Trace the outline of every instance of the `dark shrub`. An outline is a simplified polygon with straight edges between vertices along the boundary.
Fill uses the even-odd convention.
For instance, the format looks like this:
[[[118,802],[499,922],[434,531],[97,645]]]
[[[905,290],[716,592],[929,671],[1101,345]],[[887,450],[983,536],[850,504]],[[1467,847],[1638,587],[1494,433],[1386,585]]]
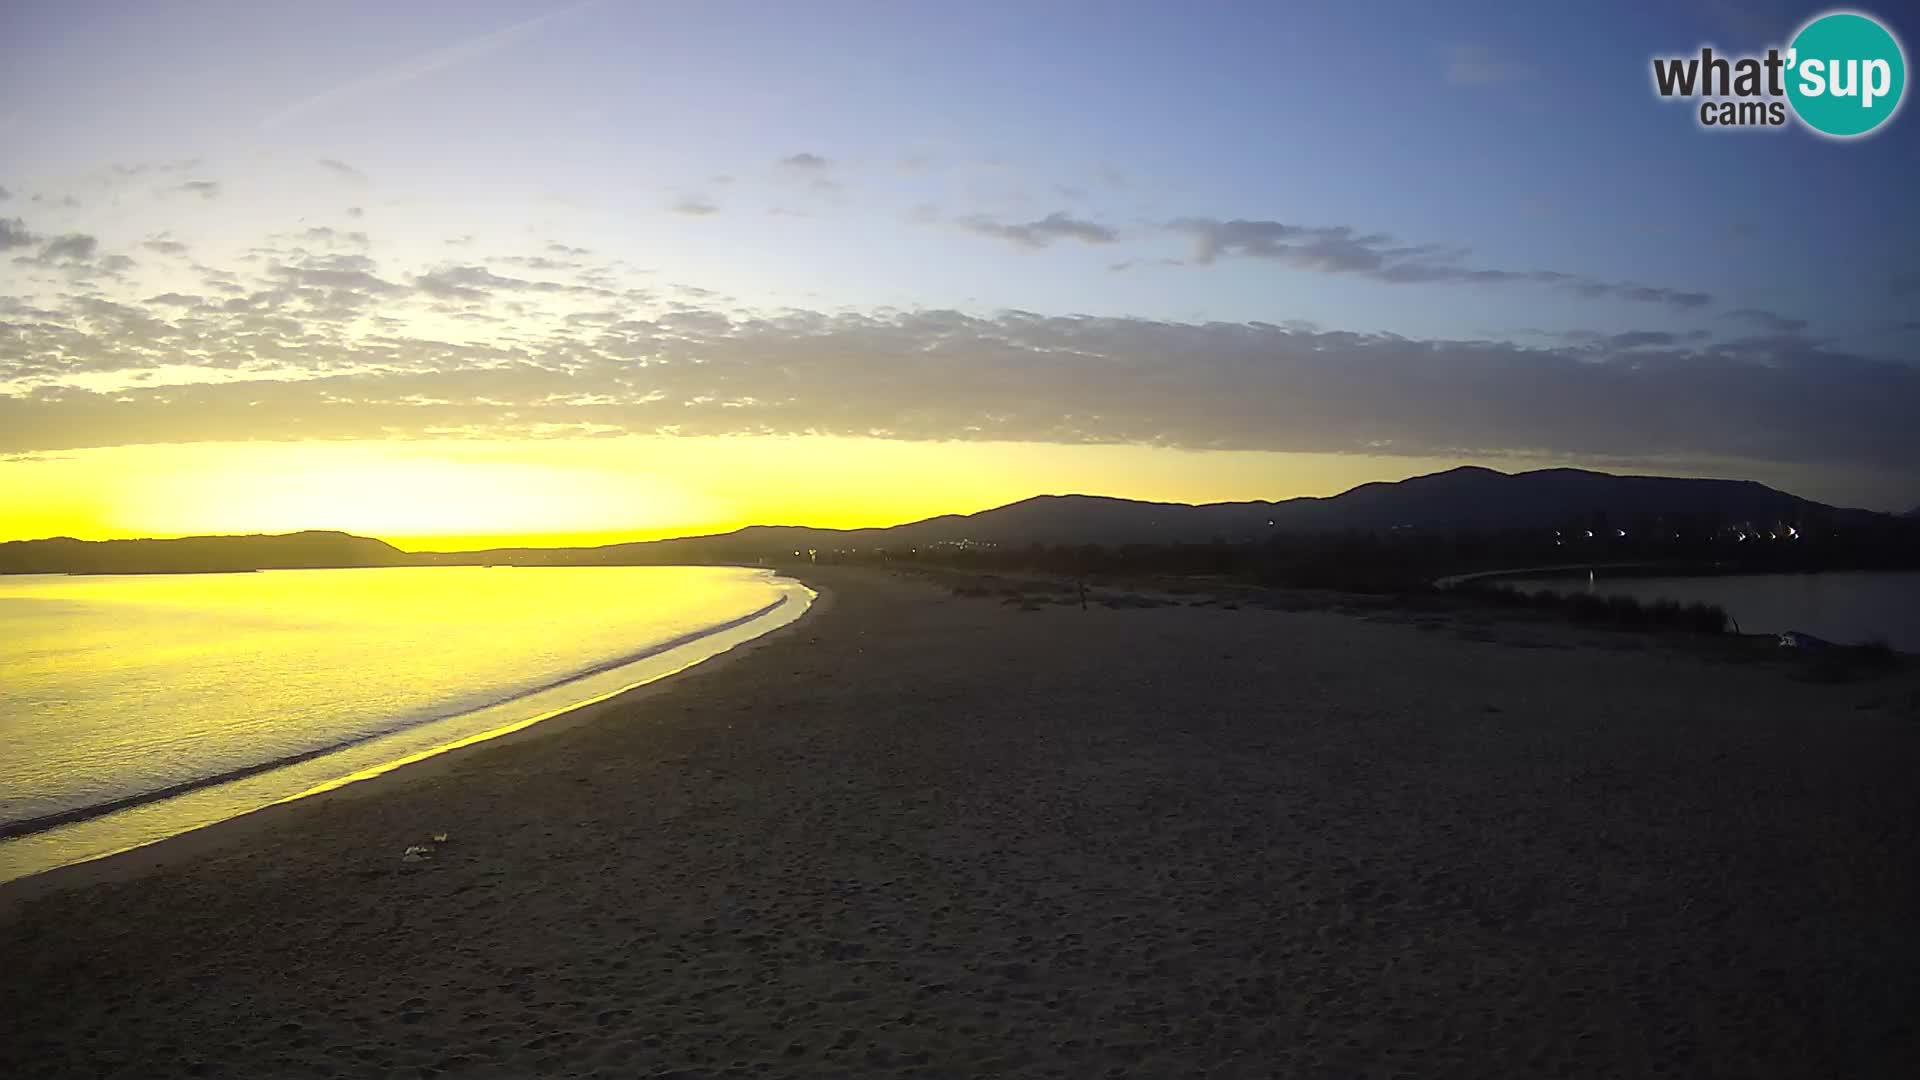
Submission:
[[[1634,597],[1622,595],[1614,595],[1606,598],[1607,616],[1612,623],[1626,627],[1637,627],[1644,623],[1644,609]]]
[[[1649,625],[1665,628],[1680,628],[1684,622],[1684,607],[1677,602],[1669,599],[1662,599],[1645,606],[1645,617]]]
[[[1726,631],[1729,619],[1728,613],[1722,608],[1716,605],[1697,602],[1686,606],[1685,611],[1684,624],[1690,629],[1698,632],[1718,634]]]
[[[1565,605],[1570,615],[1576,621],[1588,623],[1605,622],[1609,613],[1609,607],[1606,599],[1587,593],[1572,593],[1565,598]]]

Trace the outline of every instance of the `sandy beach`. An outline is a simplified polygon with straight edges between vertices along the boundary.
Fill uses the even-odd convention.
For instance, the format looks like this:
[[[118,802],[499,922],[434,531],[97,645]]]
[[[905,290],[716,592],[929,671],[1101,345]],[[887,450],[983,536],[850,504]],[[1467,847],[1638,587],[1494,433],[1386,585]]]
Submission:
[[[1287,1076],[1899,1076],[1920,1063],[1919,716],[1911,680],[1822,686],[1659,648],[1593,645],[1571,631],[1487,632],[1252,607],[1020,608],[876,571],[819,571],[822,602],[799,623],[725,658],[572,717],[127,855],[0,888],[0,1074],[10,1077],[301,1076]]]

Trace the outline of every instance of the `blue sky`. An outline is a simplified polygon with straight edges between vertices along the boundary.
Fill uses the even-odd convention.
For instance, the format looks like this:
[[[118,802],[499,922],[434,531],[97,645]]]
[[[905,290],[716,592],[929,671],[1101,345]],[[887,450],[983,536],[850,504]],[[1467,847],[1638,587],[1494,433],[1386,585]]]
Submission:
[[[663,314],[739,321],[787,309],[884,322],[903,310],[1157,321],[1187,335],[1156,360],[1176,368],[1212,322],[1276,324],[1294,353],[1331,356],[1346,334],[1402,337],[1491,385],[1459,397],[1468,412],[1404,439],[1408,452],[1673,467],[1695,462],[1772,478],[1821,468],[1827,490],[1874,503],[1916,502],[1912,435],[1871,429],[1907,402],[1920,332],[1913,183],[1920,138],[1910,109],[1872,138],[1837,144],[1800,129],[1711,133],[1650,89],[1650,56],[1777,45],[1821,6],[1712,0],[1656,5],[1345,3],[1292,5],[469,2],[392,5],[14,3],[0,19],[0,215],[33,239],[0,274],[0,293],[45,326],[84,297],[145,304],[146,317],[65,332],[167,335],[200,308],[146,304],[155,296],[266,295],[261,283],[359,271],[373,292],[282,310],[331,342],[325,373],[391,376],[400,361],[360,346],[374,338],[500,347],[486,325],[546,326],[541,356],[599,345],[556,328],[609,303],[656,327]],[[839,414],[755,420],[740,430],[825,431],[1347,452],[1340,438],[1265,446],[1241,431],[1210,441],[1198,414],[1155,417],[1132,392],[1103,403],[1103,420],[1001,427],[992,401],[917,429],[894,396]],[[202,383],[188,361],[95,340],[107,363],[18,334],[0,351],[0,390],[43,429],[78,424],[77,394]],[[1461,343],[1542,351],[1541,371],[1653,372],[1591,407],[1635,436],[1566,438],[1511,418],[1533,407],[1530,368],[1488,376]],[[1778,427],[1779,438],[1649,436],[1646,403],[1689,394],[1696,414],[1719,392],[1750,401],[1729,428]],[[1210,357],[1201,382],[1259,369],[1247,393],[1275,391],[1256,357]],[[220,377],[311,379],[288,351]],[[89,263],[46,257],[43,245],[60,236],[94,237]],[[1899,442],[1892,451],[1807,449],[1866,437],[1861,426]],[[765,354],[727,356],[784,370],[796,363],[758,337]],[[1281,389],[1304,395],[1337,376],[1300,371]],[[143,437],[186,439],[174,425],[142,416]],[[974,366],[1017,384],[1024,369],[983,360]],[[1565,404],[1583,392],[1558,383],[1537,397]],[[996,329],[968,346],[990,354],[1008,334]],[[485,270],[452,289],[435,271]],[[1356,418],[1396,411],[1341,398]],[[681,427],[627,416],[629,431]],[[871,378],[837,395],[858,406]]]

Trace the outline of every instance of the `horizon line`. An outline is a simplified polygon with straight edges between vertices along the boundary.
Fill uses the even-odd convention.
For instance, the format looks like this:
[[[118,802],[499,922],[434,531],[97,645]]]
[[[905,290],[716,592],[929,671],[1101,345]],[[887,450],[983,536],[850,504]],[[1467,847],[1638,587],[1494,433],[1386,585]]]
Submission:
[[[1482,465],[1464,464],[1432,472],[1412,474],[1397,480],[1366,481],[1329,496],[1302,495],[1276,499],[1247,499],[1204,502],[1181,502],[1079,492],[1042,492],[972,511],[953,511],[884,524],[839,527],[790,522],[752,522],[727,529],[585,543],[491,543],[476,547],[402,547],[402,542],[413,543],[484,538],[509,542],[515,537],[608,536],[621,530],[597,530],[575,534],[530,532],[513,534],[469,533],[375,535],[335,527],[313,526],[278,532],[263,531],[105,537],[94,539],[63,534],[0,540],[0,545],[69,541],[78,543],[163,542],[198,539],[269,538],[317,534],[328,534],[377,541],[405,554],[469,554],[497,550],[531,550],[548,551],[589,550],[627,545],[719,538],[750,529],[806,529],[819,532],[848,533],[897,528],[947,517],[968,517],[1041,499],[1056,498],[1086,498],[1147,505],[1194,507],[1246,505],[1262,503],[1276,506],[1299,501],[1326,501],[1366,488],[1397,485],[1405,482],[1461,472],[1485,472],[1508,478],[1563,471],[1627,479],[1697,480],[1758,485],[1806,502],[1818,502],[1749,478],[1618,473],[1575,466],[1555,466],[1511,472]],[[1835,509],[1900,517],[1913,511],[1885,511],[1821,504]]]

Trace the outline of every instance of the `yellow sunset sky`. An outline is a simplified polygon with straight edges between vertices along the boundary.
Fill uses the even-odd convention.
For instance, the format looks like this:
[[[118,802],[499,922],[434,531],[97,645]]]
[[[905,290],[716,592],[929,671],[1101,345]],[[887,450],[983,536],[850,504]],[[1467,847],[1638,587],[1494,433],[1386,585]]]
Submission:
[[[1378,41],[1374,17],[1333,10],[1397,82],[1352,111],[1272,107],[1349,77],[1339,53],[1237,26],[1253,13],[1183,11],[1152,31],[1054,10],[943,7],[876,5],[842,21],[772,4],[752,8],[749,35],[706,6],[482,0],[467,4],[41,6],[1,16],[0,325],[0,540],[343,529],[417,547],[635,540],[769,523],[881,526],[1059,492],[1187,502],[1312,497],[1471,463],[1511,471],[1546,466],[1757,480],[1821,502],[1903,512],[1920,502],[1920,323],[1913,320],[1912,224],[1906,151],[1891,137],[1842,148],[1798,138],[1712,138],[1651,100],[1599,90],[1646,58],[1586,56],[1583,137],[1548,155],[1515,133],[1545,134],[1529,56],[1566,40],[1457,42],[1451,14],[1414,5],[1396,42]],[[1161,63],[1172,39],[1197,48],[1207,79]],[[1805,182],[1844,176],[1845,196],[1810,197]]]
[[[9,495],[0,523],[0,540],[67,535],[88,539],[333,529],[380,537],[408,550],[518,544],[595,544],[723,531],[750,524],[803,524],[843,528],[888,525],[945,513],[978,511],[1040,493],[1093,492],[1164,501],[1222,501],[1273,497],[1271,493],[1329,495],[1375,478],[1451,467],[1453,461],[1339,455],[1185,451],[1134,446],[1046,446],[1012,443],[921,443],[825,437],[654,437],[512,442],[475,440],[283,444],[187,444],[77,450],[0,463],[0,485]]]

